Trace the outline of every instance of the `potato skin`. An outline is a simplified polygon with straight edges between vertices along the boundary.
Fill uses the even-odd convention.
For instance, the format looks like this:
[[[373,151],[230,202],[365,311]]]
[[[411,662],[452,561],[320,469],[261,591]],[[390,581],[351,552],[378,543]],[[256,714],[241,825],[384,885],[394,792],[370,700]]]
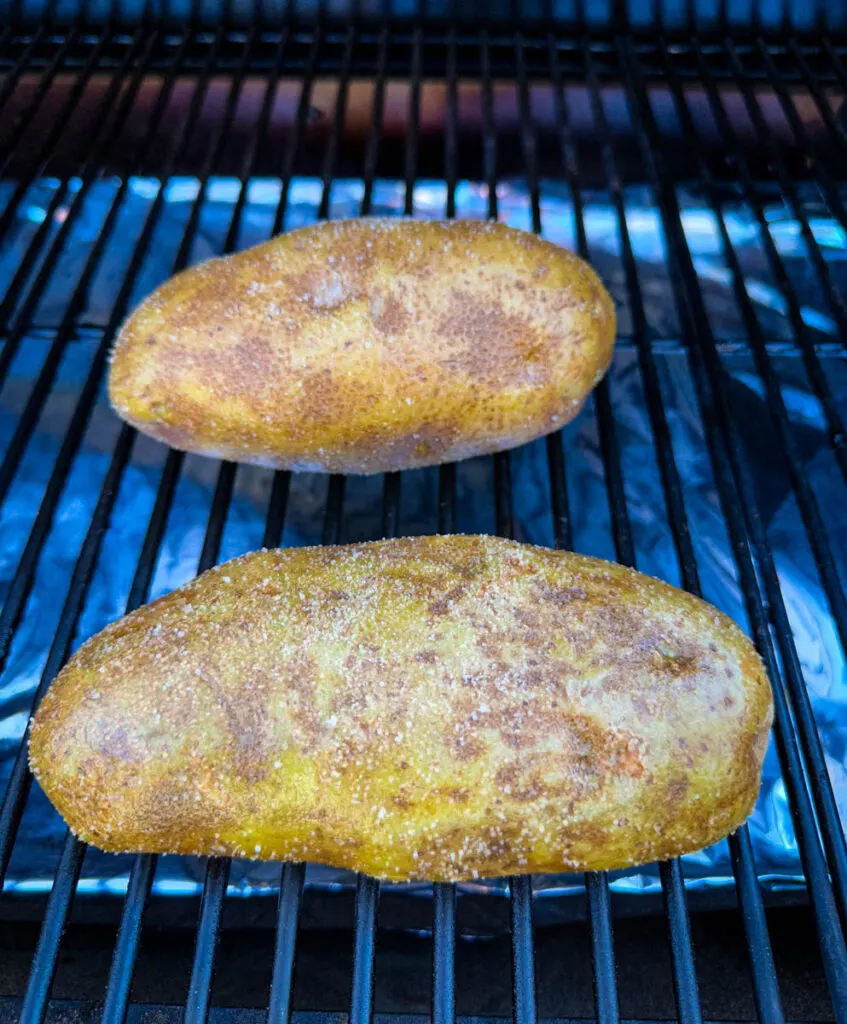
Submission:
[[[436,536],[348,546],[265,551],[233,560],[108,627],[79,650],[53,683],[35,716],[30,745],[31,770],[74,832],[101,849],[317,861],[393,880],[455,880],[515,873],[613,869],[677,855],[709,845],[742,824],[755,802],[772,715],[771,691],[756,651],[738,627],[707,603],[630,569],[589,558],[488,537]]]
[[[142,431],[177,448],[228,459],[296,470],[367,474],[438,464],[514,447],[557,429],[575,416],[611,361],[615,330],[614,305],[593,270],[578,257],[538,237],[496,222],[359,219],[324,223],[287,233],[255,248],[186,270],[153,292],[127,321],[114,348],[109,381],[109,397],[118,414]]]

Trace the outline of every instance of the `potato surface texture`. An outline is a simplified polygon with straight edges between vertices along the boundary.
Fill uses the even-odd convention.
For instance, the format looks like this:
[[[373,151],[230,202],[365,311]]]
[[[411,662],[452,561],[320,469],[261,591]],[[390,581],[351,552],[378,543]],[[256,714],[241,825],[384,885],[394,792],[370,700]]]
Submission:
[[[621,868],[709,846],[741,824],[755,803],[772,714],[771,692],[758,656],[740,629],[711,606],[656,580],[598,560],[488,537],[436,536],[346,546],[264,551],[234,560],[113,624],[80,648],[51,686],[34,718],[30,749],[32,770],[53,803],[80,838],[104,849],[318,861],[392,880],[455,880],[518,873]]]
[[[191,268],[168,281],[143,302],[123,327],[113,353],[109,382],[110,399],[118,414],[142,431],[179,449],[227,459],[296,470],[372,474],[449,462],[516,446],[557,429],[573,418],[610,363],[615,331],[614,305],[593,270],[578,257],[538,237],[497,223],[361,219],[325,223],[287,233],[255,248]]]

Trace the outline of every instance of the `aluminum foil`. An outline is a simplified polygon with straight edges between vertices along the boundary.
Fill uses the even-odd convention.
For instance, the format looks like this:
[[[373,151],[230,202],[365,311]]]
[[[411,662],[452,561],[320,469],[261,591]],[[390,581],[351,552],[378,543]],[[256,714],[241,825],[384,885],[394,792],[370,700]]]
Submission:
[[[773,434],[762,386],[749,357],[714,219],[696,196],[681,194],[684,226],[731,388],[732,407],[745,446],[842,815],[847,807],[847,684],[845,662]],[[627,217],[705,597],[746,627],[745,609],[706,449],[705,434],[675,316],[660,216],[648,191],[634,188],[627,193]],[[64,490],[0,683],[0,785],[6,785],[72,574],[120,427],[106,401],[101,393]],[[66,348],[49,398],[0,514],[0,584],[5,594],[22,553],[58,451],[146,215],[160,187],[156,180],[132,179],[74,339]],[[618,227],[607,194],[584,196],[590,257],[619,303],[621,338],[609,377],[638,568],[677,585],[680,579],[636,356],[627,339],[632,325],[621,262]],[[770,280],[755,223],[743,203],[726,209],[727,223],[776,368],[842,579],[847,579],[847,520],[841,513],[847,495],[829,447],[822,415],[791,342],[784,301]],[[74,642],[75,646],[123,613],[167,450],[138,437],[127,466]],[[118,188],[108,179],[92,188],[0,396],[0,446],[8,443],[88,253]],[[605,476],[592,400],[563,434],[574,545],[580,552],[614,558]],[[195,575],[218,468],[216,462],[189,455],[184,466],[156,566],[151,598],[169,591]],[[767,753],[761,796],[750,823],[758,871],[770,899],[803,886],[798,851],[774,745]],[[842,406],[847,395],[847,374],[830,311],[812,276],[797,222],[778,204],[768,208],[770,231],[801,299],[803,317],[818,343],[832,389]],[[30,797],[4,886],[20,896],[49,891],[65,827],[36,785]],[[554,544],[545,442],[520,447],[511,457],[516,538],[546,546]],[[195,179],[169,180],[162,215],[136,284],[134,302],[168,277],[198,188]],[[221,559],[260,547],[272,474],[259,468],[239,467],[223,540]],[[457,466],[456,531],[494,532],[493,463],[484,457]],[[292,478],[283,545],[319,543],[327,478],[300,473]],[[235,179],[211,180],[190,259],[196,261],[220,253],[237,196]],[[343,541],[377,538],[380,531],[382,478],[349,478],[344,505]],[[436,531],[437,470],[403,474],[400,531],[409,535]],[[6,286],[59,183],[45,178],[32,188],[7,250],[0,253],[0,285]],[[238,246],[254,244],[268,237],[280,191],[278,180],[250,181]],[[684,858],[686,885],[693,889],[727,889],[733,884],[727,843]],[[124,893],[131,858],[87,851],[79,893]],[[541,209],[544,234],[562,245],[574,246],[573,205],[562,183],[541,182]],[[166,856],[157,870],[153,891],[161,895],[196,894],[203,878],[202,861]],[[810,204],[809,222],[837,281],[844,281],[847,241],[839,226]],[[236,897],[275,890],[280,866],[244,861],[234,863],[229,891]],[[296,179],[292,185],[286,229],[315,221],[322,187],[317,179]],[[518,227],[531,228],[529,194],[519,181],[498,188],[500,218]],[[651,894],[659,889],[657,869],[653,866],[614,873],[613,891]],[[445,183],[421,181],[414,191],[416,217],[444,216]],[[356,180],[334,182],[330,216],[356,215],[364,187]],[[463,181],[456,192],[459,216],[486,217],[486,187]],[[376,182],[374,214],[400,214],[405,188],[399,181]],[[551,897],[583,892],[582,875],[537,876],[539,894]],[[306,884],[331,887],[351,884],[348,873],[310,865]],[[556,900],[539,901],[540,919],[555,919]],[[505,881],[462,886],[463,891],[504,890]],[[55,231],[68,206],[63,201],[56,214]],[[0,206],[12,190],[0,185]]]

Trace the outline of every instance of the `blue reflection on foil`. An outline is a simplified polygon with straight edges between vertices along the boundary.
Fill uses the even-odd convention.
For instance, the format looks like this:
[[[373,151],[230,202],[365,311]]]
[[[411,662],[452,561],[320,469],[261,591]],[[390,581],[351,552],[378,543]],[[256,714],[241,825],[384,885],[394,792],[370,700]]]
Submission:
[[[703,290],[710,325],[719,343],[741,432],[842,814],[847,810],[847,731],[845,662],[784,467],[774,446],[763,387],[743,344],[744,331],[713,215],[693,196],[682,195],[683,223]],[[685,499],[705,596],[746,626],[745,609],[707,452],[704,430],[673,306],[660,218],[644,189],[627,193],[627,216],[674,449],[685,487]],[[0,784],[9,776],[74,566],[120,427],[101,394],[60,502],[29,599],[0,680]],[[75,404],[159,182],[133,178],[80,319],[77,335],[64,353],[55,385],[0,515],[0,586],[7,592]],[[615,216],[606,194],[586,193],[584,217],[591,258],[618,301],[621,339],[609,379],[639,569],[676,583],[680,580],[636,354],[627,337],[632,330]],[[847,520],[839,513],[847,497],[827,439],[823,417],[792,346],[784,299],[770,278],[756,224],[742,204],[726,207],[726,222],[764,335],[777,344],[773,361],[843,582],[847,578]],[[74,644],[122,614],[161,475],[166,450],[140,437],[129,459]],[[117,187],[106,179],[93,187],[0,395],[0,444],[7,444]],[[574,543],[580,552],[615,557],[594,405],[590,399],[580,417],[562,432]],[[211,460],[188,456],[155,569],[151,597],[167,592],[195,575],[218,468]],[[768,752],[761,796],[750,824],[759,875],[770,898],[802,884],[798,853],[774,745]],[[811,275],[800,228],[780,207],[768,211],[770,234],[800,297],[803,319],[820,346],[830,386],[841,406],[847,393],[847,369],[840,353],[832,314]],[[65,828],[40,791],[34,786],[6,878],[5,889],[22,896],[49,890]],[[523,541],[553,544],[546,445],[541,440],[513,452],[512,471],[516,535]],[[162,217],[136,282],[135,302],[169,275],[199,185],[193,178],[168,181]],[[239,467],[222,545],[222,559],[260,546],[272,474],[256,467]],[[493,460],[475,459],[457,466],[457,530],[493,532]],[[327,482],[323,476],[293,476],[283,541],[287,545],[319,543]],[[195,262],[220,253],[237,196],[237,181],[223,178],[211,181],[190,258]],[[344,541],[375,538],[380,531],[382,480],[350,478],[345,496]],[[400,531],[409,534],[436,531],[437,470],[403,474]],[[34,185],[11,239],[0,255],[0,282],[8,282],[58,185],[47,178]],[[242,248],[268,237],[280,193],[279,180],[251,180],[239,238]],[[79,892],[121,895],[125,890],[131,858],[87,852]],[[567,189],[558,182],[541,183],[543,232],[553,241],[574,247],[574,212]],[[694,889],[730,887],[733,881],[726,842],[685,858],[686,885]],[[158,869],[153,892],[174,896],[195,894],[202,883],[203,863],[192,858],[164,857]],[[837,282],[845,276],[845,234],[839,226],[810,207],[811,228]],[[234,863],[229,892],[242,896],[275,891],[280,866],[243,861]],[[314,222],[323,187],[318,179],[299,178],[291,186],[285,229]],[[522,184],[498,186],[499,217],[516,227],[531,228],[530,198]],[[443,217],[447,191],[442,181],[420,181],[414,189],[415,217]],[[363,196],[362,181],[335,181],[331,193],[331,217],[356,216]],[[488,203],[485,185],[461,181],[455,194],[459,216],[485,218]],[[660,888],[656,867],[614,873],[614,891],[651,894]],[[404,183],[379,180],[373,190],[373,214],[398,215],[404,207]],[[545,896],[583,892],[581,875],[537,877]],[[310,865],[307,884],[335,888],[351,881],[347,873]],[[464,885],[464,891],[505,890],[505,882]],[[540,920],[555,918],[554,902],[543,900]],[[0,182],[0,206],[11,192]]]

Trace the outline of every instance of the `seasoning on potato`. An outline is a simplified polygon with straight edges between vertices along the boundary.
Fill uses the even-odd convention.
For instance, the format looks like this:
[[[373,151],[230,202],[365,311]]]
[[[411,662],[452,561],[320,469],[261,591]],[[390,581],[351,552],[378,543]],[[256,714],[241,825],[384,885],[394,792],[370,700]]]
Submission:
[[[51,686],[34,719],[29,750],[33,773],[75,834],[103,849],[316,861],[394,880],[455,880],[518,873],[620,868],[707,847],[739,826],[754,806],[772,717],[771,691],[755,649],[737,626],[704,601],[616,564],[488,537],[438,536],[353,545],[256,552],[224,565],[108,627],[79,649]]]
[[[109,381],[110,400],[119,415],[144,432],[181,450],[293,470],[366,474],[433,465],[515,447],[557,429],[573,418],[610,364],[615,334],[614,305],[594,271],[576,256],[536,236],[493,222],[356,219],[320,224],[285,234],[258,247],[186,270],[156,290],[125,323],[114,349]]]

